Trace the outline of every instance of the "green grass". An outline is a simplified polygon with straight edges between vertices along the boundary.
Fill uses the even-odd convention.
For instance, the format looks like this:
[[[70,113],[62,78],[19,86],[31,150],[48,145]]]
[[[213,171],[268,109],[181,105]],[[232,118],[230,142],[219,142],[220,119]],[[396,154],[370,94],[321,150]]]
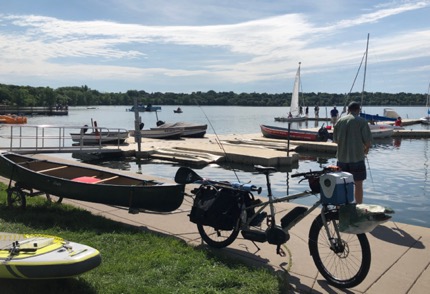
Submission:
[[[240,261],[225,257],[220,250],[212,250],[204,246],[194,247],[177,238],[146,231],[94,215],[86,211],[69,205],[48,203],[44,197],[27,197],[27,206],[25,210],[7,208],[5,185],[0,183],[0,231],[14,233],[40,233],[58,236],[68,240],[88,245],[98,249],[102,257],[102,262],[100,266],[75,278],[55,280],[18,280],[0,279],[0,292],[4,294],[9,293],[116,293],[274,293],[284,292],[287,286],[284,275],[277,275],[268,269],[251,267]]]

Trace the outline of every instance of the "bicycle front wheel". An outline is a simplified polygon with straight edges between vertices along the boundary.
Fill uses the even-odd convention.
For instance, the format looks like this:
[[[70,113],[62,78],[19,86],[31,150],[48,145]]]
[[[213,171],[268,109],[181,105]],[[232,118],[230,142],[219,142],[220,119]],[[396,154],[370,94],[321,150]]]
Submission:
[[[229,230],[224,230],[216,229],[210,226],[200,225],[202,224],[197,224],[198,231],[200,235],[204,242],[205,242],[210,246],[216,248],[223,248],[228,246],[237,238],[239,231],[240,224],[240,220],[238,219],[233,229]]]
[[[309,234],[309,249],[315,264],[322,276],[326,279],[328,283],[338,288],[351,288],[361,283],[365,278],[369,272],[371,260],[371,254],[369,242],[365,234],[348,234],[339,232],[338,227],[338,213],[330,212],[325,214],[326,218],[327,231],[323,223],[321,215],[315,218],[312,224]]]

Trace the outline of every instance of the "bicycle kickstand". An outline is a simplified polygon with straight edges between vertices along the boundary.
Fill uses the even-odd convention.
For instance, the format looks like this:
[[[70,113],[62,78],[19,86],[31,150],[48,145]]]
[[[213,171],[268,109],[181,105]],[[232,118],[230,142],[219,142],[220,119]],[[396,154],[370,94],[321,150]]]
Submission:
[[[252,241],[251,239],[251,241],[257,249],[257,251],[255,253],[259,251],[260,251],[260,247],[258,247],[258,245],[254,242],[256,241]]]

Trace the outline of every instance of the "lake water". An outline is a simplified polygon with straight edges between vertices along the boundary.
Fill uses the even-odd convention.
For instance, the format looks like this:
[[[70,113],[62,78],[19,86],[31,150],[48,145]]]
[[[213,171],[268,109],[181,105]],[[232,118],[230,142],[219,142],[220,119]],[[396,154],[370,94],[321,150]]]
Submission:
[[[368,178],[364,184],[364,202],[370,204],[378,204],[391,207],[395,210],[394,221],[423,226],[430,227],[430,144],[429,139],[390,139],[375,142],[368,155]],[[167,122],[184,121],[208,124],[208,134],[237,134],[260,133],[259,124],[277,125],[287,127],[286,123],[274,122],[274,117],[286,115],[289,109],[282,107],[267,107],[181,106],[183,113],[179,114],[172,113],[177,106],[162,106],[162,111],[158,113],[140,113],[146,128],[154,127],[158,118]],[[127,106],[102,106],[95,109],[69,107],[69,116],[35,117],[28,117],[28,124],[44,124],[75,126],[90,125],[93,118],[102,127],[134,129],[134,113],[126,111]],[[321,169],[325,165],[337,163],[334,156],[325,154],[302,154],[298,166],[275,173],[271,179],[274,196],[282,196],[302,191],[308,188],[306,183],[298,183],[297,179],[290,179],[292,173]],[[250,181],[255,185],[263,187],[263,196],[265,192],[265,181],[263,176],[254,174],[250,166],[221,166],[214,164],[196,170],[201,176],[218,180],[236,180],[235,172],[242,182]],[[103,166],[155,175],[172,179],[179,166],[164,162],[137,163],[132,159],[98,162]],[[426,110],[422,107],[393,107],[404,118],[418,118],[424,116]],[[383,114],[383,107],[369,107],[364,110],[372,114]],[[295,127],[320,127],[323,122],[307,122]],[[326,116],[332,107],[320,107],[320,117]],[[312,197],[296,202],[308,205],[314,202],[316,198]],[[408,129],[430,129],[420,124],[406,127]],[[55,156],[71,158],[69,154],[55,154]],[[0,140],[0,147],[9,145],[4,140]],[[313,117],[313,107],[310,107],[310,116]],[[0,134],[6,132],[5,127],[0,129]]]

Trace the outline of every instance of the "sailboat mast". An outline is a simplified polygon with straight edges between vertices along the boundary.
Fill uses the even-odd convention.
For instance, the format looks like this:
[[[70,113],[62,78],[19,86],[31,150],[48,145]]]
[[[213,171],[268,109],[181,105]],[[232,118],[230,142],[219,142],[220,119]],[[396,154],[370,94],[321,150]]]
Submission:
[[[427,97],[426,105],[427,109],[427,115],[430,116],[430,84],[429,82]]]
[[[364,93],[366,77],[367,65],[368,50],[369,40],[369,36],[370,34],[368,32],[367,41],[365,57],[365,61],[364,74],[362,90],[361,101],[361,105],[363,105],[364,99]]]

